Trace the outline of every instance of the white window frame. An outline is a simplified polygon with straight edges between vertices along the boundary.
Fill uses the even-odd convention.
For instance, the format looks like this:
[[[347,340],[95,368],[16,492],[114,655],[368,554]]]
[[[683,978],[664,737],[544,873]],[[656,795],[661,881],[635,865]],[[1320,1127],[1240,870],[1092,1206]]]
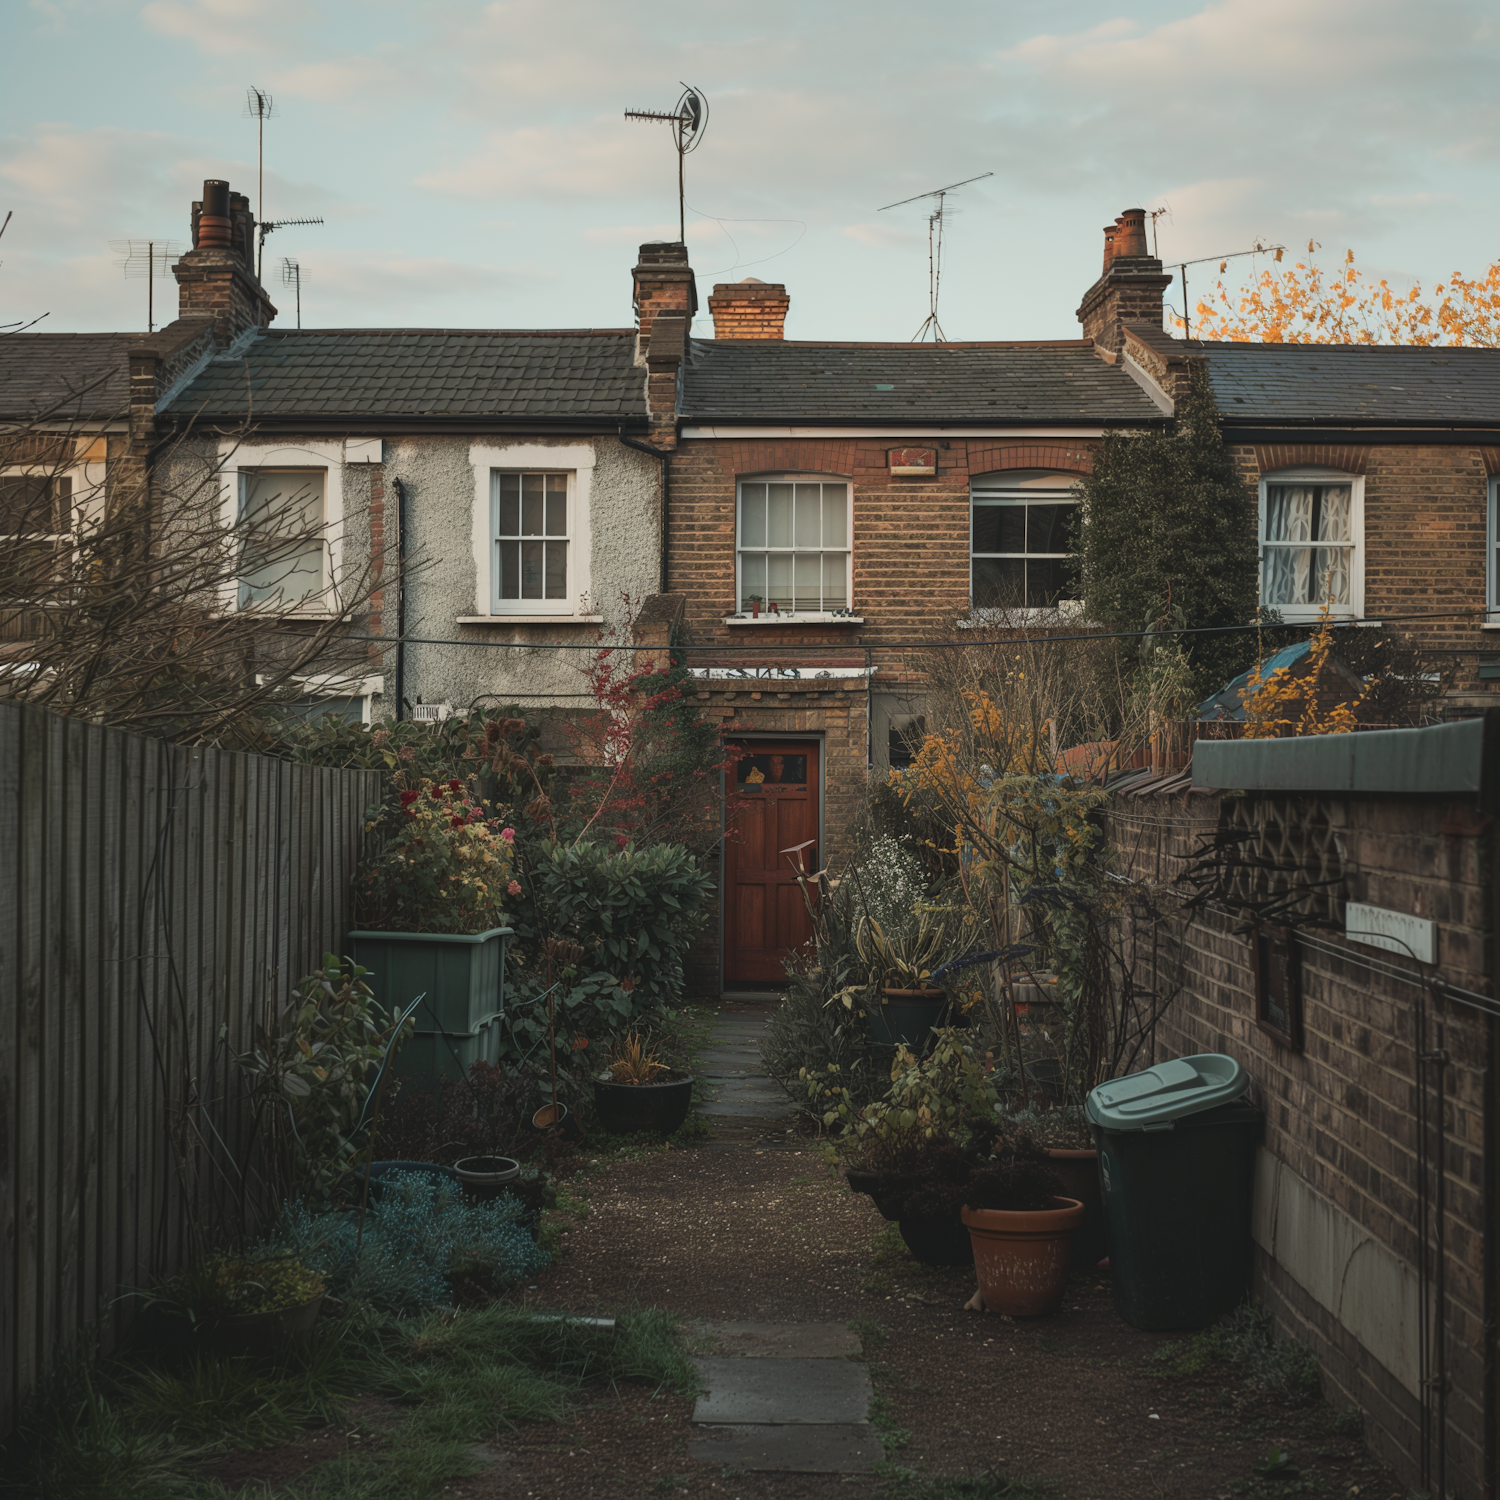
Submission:
[[[978,504],[1034,503],[1046,496],[1056,497],[1054,503],[1068,503],[1077,508],[1081,524],[1081,502],[1073,491],[1081,476],[1074,472],[1043,469],[1001,471],[972,477],[969,486],[970,621],[1006,624],[1050,620],[1079,614],[1083,608],[1082,599],[1059,599],[1054,605],[1002,607],[976,605],[974,590],[974,566],[976,557],[1073,557],[1078,554],[975,554],[975,511]],[[1067,483],[1046,484],[1046,479]]]
[[[767,605],[762,608],[761,619],[794,620],[805,622],[858,620],[853,590],[854,517],[853,510],[853,482],[836,474],[772,472],[737,475],[735,483],[734,554],[734,614],[749,613],[748,606],[743,603],[743,554],[741,489],[744,484],[815,483],[822,485],[843,485],[845,492],[846,546],[842,549],[821,547],[814,549],[793,547],[783,549],[755,548],[751,551],[773,551],[833,553],[843,552],[845,560],[845,606],[842,614],[829,610],[803,611],[796,610],[780,611],[772,618]]]
[[[1258,597],[1263,607],[1276,609],[1286,623],[1316,622],[1320,616],[1322,606],[1315,604],[1272,605],[1265,600],[1265,586],[1267,493],[1270,486],[1292,484],[1342,484],[1351,487],[1350,512],[1351,547],[1349,601],[1330,612],[1331,619],[1360,619],[1364,612],[1364,573],[1365,551],[1364,522],[1364,478],[1341,470],[1312,466],[1301,466],[1271,471],[1260,476],[1258,494],[1257,546],[1258,550]]]
[[[339,594],[344,572],[343,542],[344,518],[342,486],[346,447],[342,441],[299,443],[239,442],[226,441],[220,444],[221,520],[227,534],[233,535],[240,526],[241,471],[282,470],[323,473],[324,512],[322,528],[324,540],[322,582],[318,592],[288,602],[276,612],[287,617],[326,617],[340,612]],[[224,584],[222,603],[227,612],[264,609],[265,600],[242,606],[238,576]]]
[[[462,617],[460,623],[471,624],[501,618],[520,623],[561,619],[596,620],[598,616],[587,611],[592,586],[590,521],[595,450],[591,444],[550,444],[532,442],[503,445],[473,444],[469,450],[475,485],[472,521],[472,542],[476,573],[475,615]],[[498,530],[498,510],[492,476],[497,472],[536,473],[562,473],[568,476],[567,521],[568,552],[567,581],[563,599],[501,600]]]
[[[104,489],[106,480],[105,443],[103,439],[79,438],[76,443],[75,463],[67,467],[44,463],[0,465],[0,478],[32,478],[65,479],[69,481],[70,491],[67,502],[67,530],[55,533],[0,533],[0,547],[12,541],[48,541],[53,543],[59,552],[79,545],[80,530],[88,516],[102,514]],[[0,607],[12,608],[25,602],[0,598]]]

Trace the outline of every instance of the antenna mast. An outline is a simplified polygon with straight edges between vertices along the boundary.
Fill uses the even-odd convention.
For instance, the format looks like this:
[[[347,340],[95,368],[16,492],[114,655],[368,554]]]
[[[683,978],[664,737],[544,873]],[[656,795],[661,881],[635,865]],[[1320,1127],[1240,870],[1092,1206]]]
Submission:
[[[117,258],[116,263],[122,270],[126,279],[146,279],[148,284],[148,333],[154,332],[154,278],[165,276],[171,263],[177,259],[180,247],[179,242],[168,240],[114,240],[109,243]]]
[[[679,220],[679,241],[685,244],[685,155],[696,149],[701,142],[708,121],[708,103],[702,91],[684,84],[684,92],[672,112],[634,110],[625,112],[625,119],[665,122],[672,124],[674,145],[678,155]]]
[[[264,221],[263,166],[264,122],[274,114],[273,99],[269,92],[253,86],[248,89],[246,98],[247,114],[257,121],[257,223]],[[263,238],[262,234],[257,257],[256,276],[260,280],[263,260]]]
[[[940,290],[943,234],[946,218],[945,198],[948,193],[968,184],[993,176],[992,171],[885,206],[877,211],[882,211],[927,199],[936,199],[936,205],[930,213],[928,219],[929,257],[929,314],[913,337],[913,342],[922,341],[930,332],[935,343],[947,341],[938,318]]]
[[[291,258],[283,258],[282,277],[284,284],[294,286],[296,297],[296,307],[297,329],[301,329],[300,293],[302,272],[298,261]]]

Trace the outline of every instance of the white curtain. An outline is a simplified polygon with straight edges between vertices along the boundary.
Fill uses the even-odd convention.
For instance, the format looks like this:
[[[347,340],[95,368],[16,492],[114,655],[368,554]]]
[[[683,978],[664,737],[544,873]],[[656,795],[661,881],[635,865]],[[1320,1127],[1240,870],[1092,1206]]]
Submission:
[[[1264,595],[1267,605],[1314,604],[1327,600],[1338,605],[1349,601],[1352,542],[1352,490],[1350,486],[1272,485],[1267,488],[1265,539]],[[1310,546],[1315,542],[1345,544],[1332,546]]]

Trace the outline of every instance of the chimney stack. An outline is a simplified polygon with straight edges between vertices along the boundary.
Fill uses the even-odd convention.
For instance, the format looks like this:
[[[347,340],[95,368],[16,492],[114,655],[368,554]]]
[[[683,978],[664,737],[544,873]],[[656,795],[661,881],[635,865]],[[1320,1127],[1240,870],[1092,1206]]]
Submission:
[[[277,312],[257,279],[255,268],[256,226],[247,196],[232,192],[226,180],[205,180],[202,199],[192,205],[192,248],[173,268],[179,287],[179,318],[213,317],[216,341],[224,347],[249,327],[267,327]]]
[[[755,277],[748,277],[737,283],[716,285],[708,303],[714,322],[714,338],[727,340],[759,339],[784,340],[784,323],[790,305],[784,284],[767,284]]]
[[[1137,323],[1159,331],[1163,325],[1164,293],[1173,278],[1163,272],[1161,260],[1150,255],[1145,230],[1146,213],[1142,208],[1124,210],[1115,223],[1104,228],[1103,272],[1086,293],[1077,312],[1084,334],[1106,356],[1117,357],[1124,345],[1124,324]]]
[[[688,261],[686,246],[680,242],[654,242],[640,246],[638,263],[633,270],[634,302],[637,319],[636,363],[646,369],[646,392],[651,441],[659,446],[674,447],[681,367],[686,356],[693,316],[698,308],[695,279]]]

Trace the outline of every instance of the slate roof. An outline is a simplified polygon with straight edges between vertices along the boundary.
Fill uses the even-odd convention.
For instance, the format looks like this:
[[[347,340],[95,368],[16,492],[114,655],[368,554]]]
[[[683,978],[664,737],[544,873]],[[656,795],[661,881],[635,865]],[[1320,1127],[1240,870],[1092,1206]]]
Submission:
[[[1184,347],[1205,355],[1215,395],[1226,423],[1401,426],[1422,425],[1500,427],[1500,349],[1395,346],[1211,343],[1193,340]]]
[[[931,344],[837,343],[743,340],[694,340],[684,380],[683,419],[690,423],[784,423],[812,421],[869,424],[1042,422],[1085,423],[1158,420],[1163,413],[1121,366],[1105,363],[1085,341],[1037,344],[959,343]]]
[[[15,421],[46,418],[56,421],[122,418],[128,402],[128,350],[143,341],[145,335],[121,333],[83,334],[21,333],[0,336],[0,418]]]
[[[245,418],[248,402],[255,421],[302,419],[521,419],[528,423],[645,421],[644,371],[634,365],[634,335],[632,331],[346,330],[271,330],[256,335],[247,345],[214,357],[164,408],[169,415],[206,420]]]

